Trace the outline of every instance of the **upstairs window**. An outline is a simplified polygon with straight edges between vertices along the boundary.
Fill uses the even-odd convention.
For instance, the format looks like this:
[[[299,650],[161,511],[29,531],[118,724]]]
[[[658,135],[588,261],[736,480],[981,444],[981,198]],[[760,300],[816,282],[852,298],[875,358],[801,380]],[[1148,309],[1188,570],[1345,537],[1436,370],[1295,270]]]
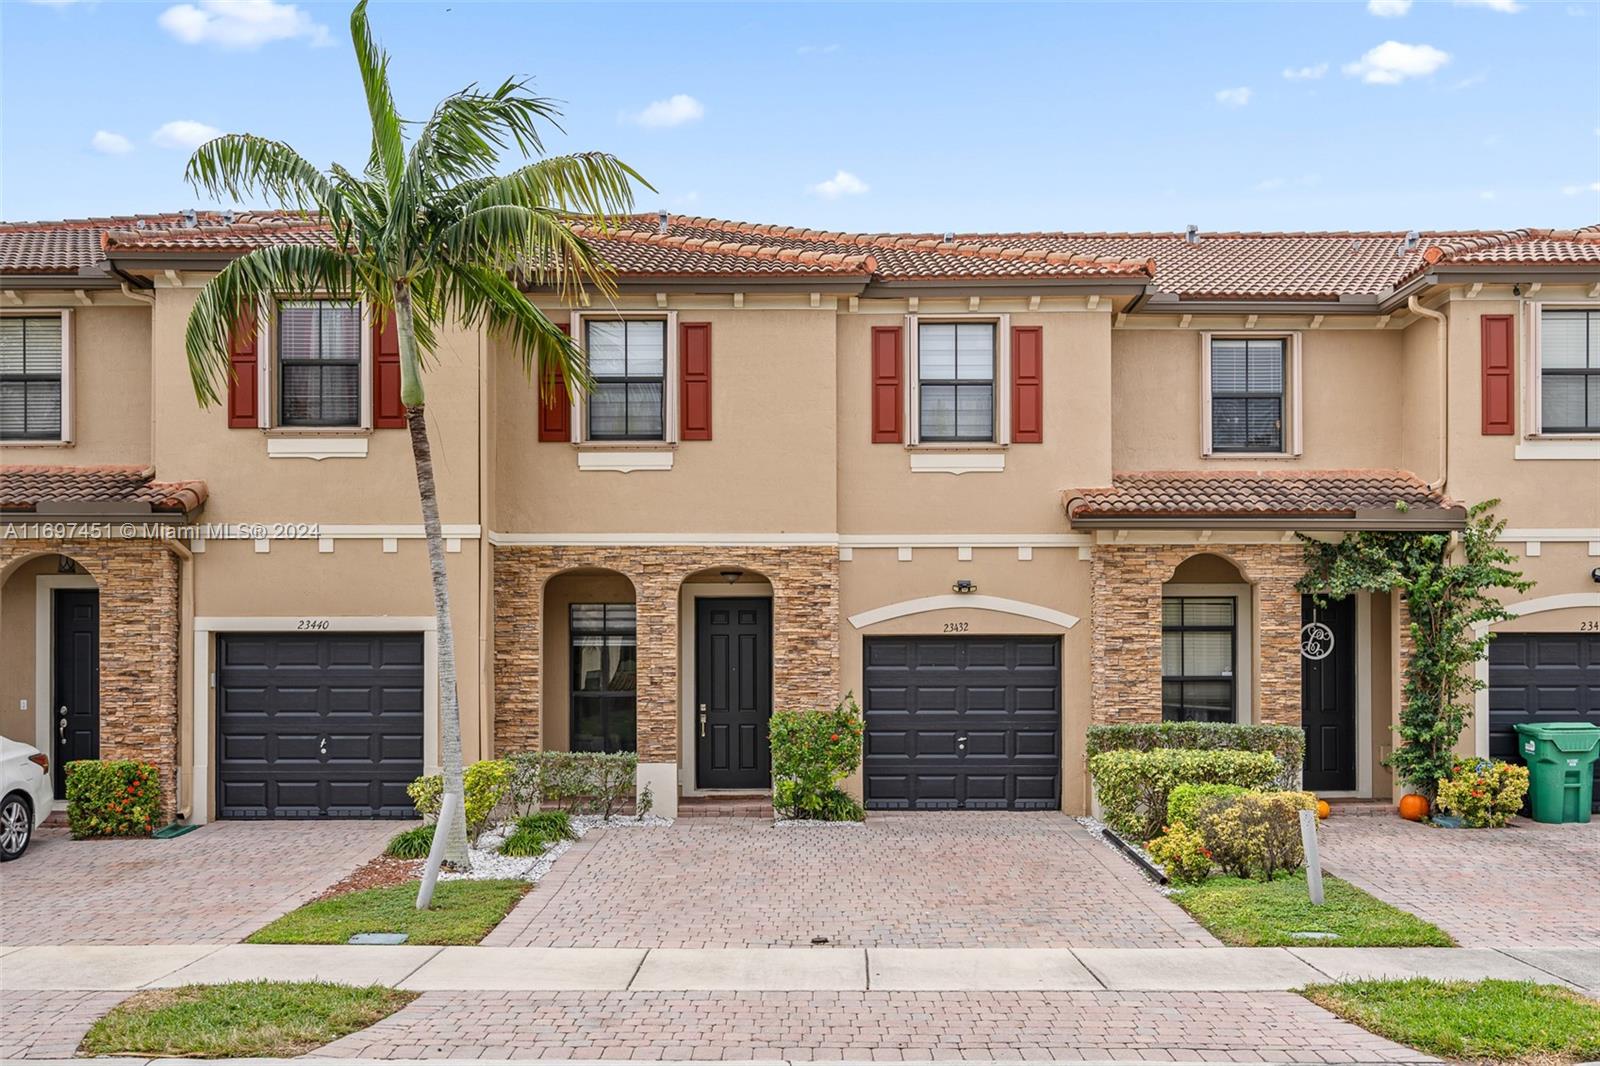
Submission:
[[[63,441],[63,381],[65,361],[64,317],[58,314],[36,316],[0,316],[0,442]]]
[[[1543,310],[1540,316],[1540,428],[1543,433],[1600,433],[1600,310]]]
[[[659,319],[631,319],[619,321],[593,320],[585,321],[585,349],[594,387],[587,399],[587,439],[598,441],[657,441],[665,439],[665,389],[667,345],[667,322]]]
[[[1286,343],[1283,338],[1262,339],[1212,338],[1210,350],[1210,451],[1217,453],[1285,453],[1285,384],[1287,377]]]
[[[358,427],[361,423],[362,321],[360,306],[355,302],[328,300],[280,301],[275,330],[278,379],[278,424],[285,427]]]
[[[632,604],[573,604],[570,608],[571,658],[571,714],[570,751],[617,752],[636,750],[636,607]]]
[[[995,440],[996,327],[994,323],[928,323],[918,323],[917,342],[918,382],[918,440],[925,442],[986,442]]]
[[[1164,721],[1235,722],[1236,713],[1236,602],[1231,597],[1165,597],[1162,602],[1162,712]]]

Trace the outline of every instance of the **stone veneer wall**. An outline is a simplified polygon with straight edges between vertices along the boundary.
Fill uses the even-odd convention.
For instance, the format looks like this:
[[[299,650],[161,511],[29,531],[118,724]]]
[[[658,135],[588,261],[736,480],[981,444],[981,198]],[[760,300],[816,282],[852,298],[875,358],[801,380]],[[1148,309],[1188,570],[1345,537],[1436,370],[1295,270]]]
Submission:
[[[1183,561],[1198,554],[1213,554],[1231,561],[1254,588],[1257,664],[1254,691],[1261,723],[1299,725],[1301,721],[1301,680],[1299,642],[1301,596],[1294,586],[1304,573],[1303,552],[1299,543],[1188,545],[1098,544],[1092,550],[1092,686],[1093,720],[1097,725],[1161,721],[1161,603],[1163,586]]]
[[[586,547],[498,546],[494,550],[495,687],[494,752],[501,755],[540,749],[543,590],[550,577],[577,568],[604,568],[626,575],[634,586],[637,617],[637,737],[640,762],[677,763],[679,755],[679,593],[684,580],[696,571],[734,566],[766,576],[773,588],[773,680],[777,709],[832,705],[839,697],[839,617],[837,549],[822,547],[755,547],[723,548],[696,546],[590,548]]]
[[[0,571],[9,571],[12,563],[41,554],[64,554],[78,563],[97,583],[99,594],[99,726],[101,758],[140,760],[155,766],[163,791],[164,812],[170,816],[176,805],[176,785],[179,755],[179,564],[173,553],[150,541],[86,540],[62,541],[0,540]]]

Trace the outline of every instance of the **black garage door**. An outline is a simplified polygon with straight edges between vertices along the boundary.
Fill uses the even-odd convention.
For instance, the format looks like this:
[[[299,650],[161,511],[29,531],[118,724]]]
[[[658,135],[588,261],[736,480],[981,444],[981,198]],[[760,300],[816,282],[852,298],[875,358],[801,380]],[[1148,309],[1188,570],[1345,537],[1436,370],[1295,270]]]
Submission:
[[[222,818],[412,817],[414,813],[404,788],[422,773],[423,687],[423,643],[419,634],[294,634],[230,634],[218,640],[218,806]]]
[[[864,768],[866,807],[873,809],[1058,809],[1060,802],[1060,641],[1053,638],[897,638],[869,638],[865,643],[864,693],[867,735]]]
[[[1506,634],[1496,636],[1489,645],[1490,755],[1510,761],[1522,761],[1517,755],[1517,735],[1513,728],[1516,723],[1582,721],[1600,725],[1600,633],[1566,633],[1558,634]],[[1600,787],[1596,788],[1596,811],[1600,811]],[[1597,784],[1600,784],[1600,764],[1597,764]]]

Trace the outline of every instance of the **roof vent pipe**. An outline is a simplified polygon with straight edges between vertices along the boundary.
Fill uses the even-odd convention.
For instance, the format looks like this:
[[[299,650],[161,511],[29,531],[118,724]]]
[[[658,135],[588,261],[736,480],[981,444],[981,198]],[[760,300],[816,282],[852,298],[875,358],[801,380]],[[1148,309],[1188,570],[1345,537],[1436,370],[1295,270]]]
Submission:
[[[950,244],[954,243],[954,231],[946,231],[943,236],[943,243]]]
[[[661,235],[666,235],[669,231],[669,214],[664,208],[658,212],[658,218],[657,233]]]
[[[1184,237],[1185,243],[1193,245],[1200,242],[1199,228],[1197,224],[1190,223],[1186,227]]]
[[[1398,256],[1406,253],[1415,252],[1420,244],[1420,232],[1414,229],[1407,232],[1404,238],[1402,245],[1397,249],[1396,254]]]
[[[195,209],[191,208],[183,211],[184,224],[186,228],[195,228],[197,225],[197,213]]]

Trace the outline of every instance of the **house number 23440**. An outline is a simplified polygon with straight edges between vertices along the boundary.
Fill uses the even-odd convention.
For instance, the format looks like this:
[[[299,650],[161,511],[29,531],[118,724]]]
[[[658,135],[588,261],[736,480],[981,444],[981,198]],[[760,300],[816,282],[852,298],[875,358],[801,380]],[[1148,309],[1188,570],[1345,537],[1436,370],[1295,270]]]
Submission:
[[[298,630],[305,631],[309,630],[324,631],[329,629],[330,623],[328,619],[314,619],[304,618],[298,620],[296,628]]]
[[[950,633],[967,632],[969,628],[969,623],[965,621],[952,621],[943,624],[943,632]]]

